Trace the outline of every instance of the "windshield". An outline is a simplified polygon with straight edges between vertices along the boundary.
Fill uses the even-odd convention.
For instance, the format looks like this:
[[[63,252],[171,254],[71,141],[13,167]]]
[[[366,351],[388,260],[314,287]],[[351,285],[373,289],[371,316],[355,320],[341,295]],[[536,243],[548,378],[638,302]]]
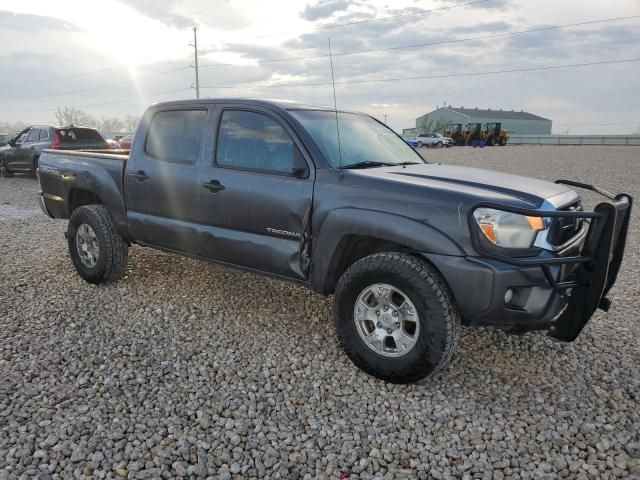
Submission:
[[[340,154],[338,148],[336,121],[336,113],[331,111],[305,110],[292,110],[291,114],[301,123],[332,167],[336,168],[359,164],[367,164],[373,166],[380,164],[387,165],[399,165],[409,163],[424,163],[423,159],[405,141],[384,125],[365,115],[339,112],[338,119],[340,134]]]

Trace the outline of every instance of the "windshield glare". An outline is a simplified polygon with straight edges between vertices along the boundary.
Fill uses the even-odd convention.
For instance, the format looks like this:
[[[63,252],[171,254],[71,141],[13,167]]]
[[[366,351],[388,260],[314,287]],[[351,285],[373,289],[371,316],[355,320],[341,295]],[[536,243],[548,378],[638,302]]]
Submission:
[[[333,168],[345,167],[363,162],[372,162],[388,164],[419,163],[425,163],[422,159],[409,145],[386,126],[365,115],[339,112],[338,119],[340,134],[340,153],[338,147],[338,137],[335,112],[329,111],[307,110],[291,110],[292,114],[302,125],[310,135],[329,163]]]

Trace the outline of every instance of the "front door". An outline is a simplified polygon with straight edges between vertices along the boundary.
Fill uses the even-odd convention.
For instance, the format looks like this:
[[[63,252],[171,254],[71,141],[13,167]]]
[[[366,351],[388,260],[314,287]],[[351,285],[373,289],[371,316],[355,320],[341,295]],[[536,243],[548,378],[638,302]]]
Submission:
[[[200,176],[201,222],[206,225],[201,246],[203,255],[218,260],[283,276],[301,279],[306,277],[305,269],[301,266],[300,252],[303,241],[303,231],[308,223],[313,193],[314,171],[310,159],[304,157],[302,145],[282,118],[266,109],[247,109],[240,106],[221,106],[214,122],[214,130],[217,134],[211,158],[205,160]]]
[[[133,237],[141,243],[192,254],[198,253],[198,237],[199,193],[198,163],[202,157],[204,133],[208,115],[206,109],[170,109],[147,113],[151,118],[145,120],[149,127],[147,136],[134,144],[125,173],[124,184],[128,217]]]
[[[15,145],[4,152],[4,161],[9,170],[25,171],[31,169],[31,163],[30,161],[32,152],[30,148],[32,144],[29,140],[30,137],[35,139],[37,141],[39,132],[39,128],[32,128],[22,131],[16,138]]]

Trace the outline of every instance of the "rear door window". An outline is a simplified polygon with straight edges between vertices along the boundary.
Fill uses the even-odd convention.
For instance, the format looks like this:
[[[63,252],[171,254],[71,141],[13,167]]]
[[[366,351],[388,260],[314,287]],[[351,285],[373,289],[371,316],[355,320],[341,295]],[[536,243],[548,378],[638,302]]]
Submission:
[[[199,158],[207,113],[206,110],[172,110],[170,111],[161,111],[155,114],[151,122],[145,145],[146,152],[153,157],[162,160],[185,164],[195,164]]]
[[[40,131],[39,140],[42,141],[47,140],[49,137],[49,129],[45,128],[41,128]]]

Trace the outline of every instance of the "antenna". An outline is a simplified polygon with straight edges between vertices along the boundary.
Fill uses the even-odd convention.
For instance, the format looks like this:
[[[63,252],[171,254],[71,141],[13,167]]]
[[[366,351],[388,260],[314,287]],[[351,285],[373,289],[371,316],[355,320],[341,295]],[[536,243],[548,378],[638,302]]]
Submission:
[[[334,71],[330,38],[328,38],[329,55],[330,59],[331,70],[332,80],[333,94],[335,114],[337,135],[338,144],[339,162],[339,167],[341,175],[343,174],[342,165],[341,143],[340,136],[340,130],[339,125],[337,105],[335,85]]]

